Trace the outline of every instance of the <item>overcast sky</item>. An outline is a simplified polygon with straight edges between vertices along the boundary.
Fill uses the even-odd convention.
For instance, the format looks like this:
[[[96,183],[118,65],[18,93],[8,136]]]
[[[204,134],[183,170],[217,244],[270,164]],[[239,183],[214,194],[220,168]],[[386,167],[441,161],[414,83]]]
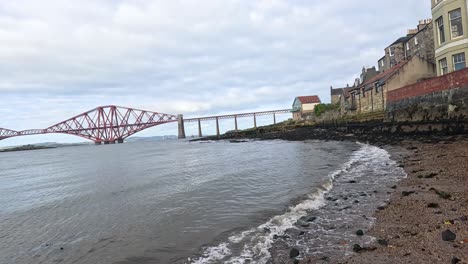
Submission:
[[[373,66],[383,54],[383,48],[417,25],[418,20],[431,17],[430,0],[295,0],[179,0],[127,0],[76,1],[50,0],[0,1],[0,127],[17,130],[43,128],[100,105],[114,104],[173,114],[183,113],[186,117],[227,113],[290,108],[295,95],[318,95],[325,103],[330,101],[329,86],[340,87],[352,82],[363,66]],[[36,141],[69,141],[70,137],[48,135],[4,140],[0,145]],[[154,129],[142,135],[175,134],[171,125]]]

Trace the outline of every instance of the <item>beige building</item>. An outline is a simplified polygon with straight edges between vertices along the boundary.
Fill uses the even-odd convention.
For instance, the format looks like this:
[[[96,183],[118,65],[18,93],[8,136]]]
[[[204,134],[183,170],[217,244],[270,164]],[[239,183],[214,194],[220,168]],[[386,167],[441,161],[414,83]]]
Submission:
[[[432,0],[432,9],[435,51],[435,55],[437,68],[437,75],[443,75],[447,73],[466,68],[466,57],[468,53],[468,0]]]
[[[416,83],[435,76],[435,66],[426,60],[417,56],[413,56],[409,60],[404,61],[380,74],[372,78],[355,88],[351,90],[347,100],[350,100],[350,109],[360,113],[376,112],[385,110],[386,102],[387,92],[398,89],[407,85]]]
[[[321,102],[318,96],[314,95],[315,96],[302,96],[296,97],[293,103],[292,107],[293,119],[296,120],[301,120],[304,114],[310,113],[314,112],[314,109],[315,105],[322,103]]]

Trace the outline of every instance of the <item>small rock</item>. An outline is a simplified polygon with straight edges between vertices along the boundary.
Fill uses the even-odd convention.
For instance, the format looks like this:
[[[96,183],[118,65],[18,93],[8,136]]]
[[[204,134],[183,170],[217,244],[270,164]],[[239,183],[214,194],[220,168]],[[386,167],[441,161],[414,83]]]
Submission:
[[[388,246],[388,240],[383,239],[379,239],[377,240],[378,244],[379,244],[383,246]]]
[[[278,239],[278,235],[274,234],[276,235],[273,235],[273,239],[275,240]]]
[[[361,236],[365,235],[364,234],[363,230],[357,230],[356,233],[356,235]]]
[[[359,244],[354,244],[353,247],[353,251],[356,252],[362,252],[364,250],[363,246],[362,248]]]
[[[448,229],[442,232],[442,240],[445,241],[454,241],[456,238],[456,234],[451,231],[451,230]]]
[[[428,206],[430,208],[438,208],[439,206],[439,204],[435,203],[429,203]]]
[[[402,191],[402,196],[408,196],[416,192],[412,191]]]
[[[297,259],[294,259],[293,263],[295,264],[299,264],[301,262]]]
[[[312,222],[316,220],[318,218],[314,216],[311,217],[310,216],[307,220],[307,222]]]
[[[352,181],[348,181],[348,183],[358,183],[354,180],[350,180]]]
[[[357,204],[360,202],[357,200],[355,200],[354,203]]]
[[[396,189],[398,187],[395,185],[390,188],[392,189]]]
[[[60,250],[64,250],[64,248],[62,247],[60,247]]]
[[[462,261],[456,257],[453,257],[451,261],[451,264],[457,264],[458,263]]]
[[[378,210],[385,210],[385,206],[380,206],[379,205]]]
[[[299,250],[295,248],[293,248],[291,249],[289,254],[290,258],[294,258],[300,255]]]
[[[310,225],[311,224],[302,220],[298,220],[296,223],[298,225],[302,227],[309,227]]]

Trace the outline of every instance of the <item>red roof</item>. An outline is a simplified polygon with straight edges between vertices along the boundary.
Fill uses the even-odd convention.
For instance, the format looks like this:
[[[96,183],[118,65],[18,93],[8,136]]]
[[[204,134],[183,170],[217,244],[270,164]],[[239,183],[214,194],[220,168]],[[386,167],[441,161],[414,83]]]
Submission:
[[[303,104],[308,104],[317,103],[321,103],[321,102],[318,96],[314,95],[315,96],[301,96],[295,97]]]

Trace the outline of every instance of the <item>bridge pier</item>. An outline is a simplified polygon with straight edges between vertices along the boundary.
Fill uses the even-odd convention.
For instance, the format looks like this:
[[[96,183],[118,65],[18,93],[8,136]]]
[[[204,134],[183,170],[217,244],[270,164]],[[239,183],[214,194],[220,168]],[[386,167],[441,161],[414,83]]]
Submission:
[[[254,128],[257,128],[256,115],[256,114],[255,112],[253,116],[254,118]]]
[[[237,115],[234,116],[235,126],[235,131],[238,132],[238,126],[237,119]]]
[[[178,116],[178,137],[179,139],[183,139],[186,138],[185,134],[184,121],[183,116],[184,115],[180,114]]]
[[[276,123],[276,113],[273,113],[273,121],[275,125]]]
[[[118,142],[120,144],[124,143],[124,139],[118,139],[117,143]]]
[[[98,141],[93,142],[96,144],[94,145],[101,145],[102,142]]]
[[[104,141],[104,143],[105,145],[110,144],[110,141]]]
[[[201,137],[202,137],[202,134],[201,121],[202,120],[198,119],[198,136]]]
[[[216,133],[218,138],[220,135],[219,123],[219,119],[220,118],[216,117]]]

